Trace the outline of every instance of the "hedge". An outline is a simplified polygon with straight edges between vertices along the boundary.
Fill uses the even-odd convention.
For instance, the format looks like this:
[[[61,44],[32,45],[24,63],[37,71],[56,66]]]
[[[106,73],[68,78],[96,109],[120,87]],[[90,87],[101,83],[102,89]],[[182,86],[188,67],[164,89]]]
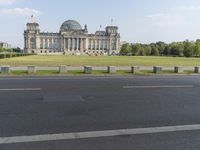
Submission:
[[[9,58],[17,57],[28,56],[29,56],[34,54],[30,54],[18,53],[3,53],[5,54],[1,53],[0,54],[0,59]]]

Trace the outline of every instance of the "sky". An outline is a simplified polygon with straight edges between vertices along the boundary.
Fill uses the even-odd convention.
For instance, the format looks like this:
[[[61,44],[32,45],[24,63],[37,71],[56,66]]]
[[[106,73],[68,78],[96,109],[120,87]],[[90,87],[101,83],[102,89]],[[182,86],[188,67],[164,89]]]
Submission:
[[[26,23],[30,22],[32,13],[35,17],[35,21],[40,24],[40,30],[43,32],[59,32],[60,27],[63,22],[69,19],[77,20],[83,27],[86,23],[90,34],[100,29],[102,25],[101,31],[107,26],[112,24],[118,26],[121,37],[121,41],[125,41],[133,43],[149,43],[159,41],[163,41],[167,43],[174,41],[195,40],[200,38],[200,0],[0,0],[0,41],[8,42],[9,43],[16,47],[18,46],[22,48],[24,47],[23,42],[23,33],[26,28]],[[113,18],[113,23],[110,22]]]

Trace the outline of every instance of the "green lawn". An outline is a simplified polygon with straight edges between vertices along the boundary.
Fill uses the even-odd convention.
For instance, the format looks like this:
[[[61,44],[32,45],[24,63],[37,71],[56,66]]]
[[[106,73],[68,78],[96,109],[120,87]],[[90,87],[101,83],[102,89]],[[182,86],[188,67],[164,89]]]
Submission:
[[[0,65],[21,66],[33,65],[38,66],[57,66],[61,65],[80,66],[88,65],[97,66],[106,66],[110,65],[119,66],[130,66],[134,65],[139,66],[200,66],[200,58],[187,58],[181,57],[183,58],[175,57],[132,57],[110,56],[112,57],[106,56],[28,56],[24,57],[18,57],[14,58],[2,59],[0,61]]]

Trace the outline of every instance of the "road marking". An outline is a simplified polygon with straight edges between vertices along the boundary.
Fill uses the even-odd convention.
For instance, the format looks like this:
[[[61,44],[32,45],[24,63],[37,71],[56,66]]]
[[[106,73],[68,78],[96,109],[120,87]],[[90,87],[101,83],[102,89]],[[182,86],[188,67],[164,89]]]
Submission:
[[[192,88],[195,86],[191,85],[162,85],[158,86],[123,86],[124,89],[133,89],[148,88]]]
[[[9,89],[0,89],[0,91],[40,91],[42,89],[40,88],[12,88],[14,89],[11,88]]]
[[[109,137],[115,136],[132,135],[149,134],[173,132],[182,131],[193,131],[200,130],[200,124],[195,124],[197,125],[192,125],[172,126],[159,127],[143,128],[130,129],[110,130],[98,131],[84,132],[70,133],[52,134],[40,135],[26,136],[6,137],[0,137],[0,144],[6,144],[21,143],[49,141],[64,140],[83,139],[90,138]]]

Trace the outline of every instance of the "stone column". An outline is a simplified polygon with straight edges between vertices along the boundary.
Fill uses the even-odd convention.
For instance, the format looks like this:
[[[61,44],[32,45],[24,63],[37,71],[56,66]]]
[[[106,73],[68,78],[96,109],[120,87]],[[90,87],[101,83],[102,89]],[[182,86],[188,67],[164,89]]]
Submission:
[[[110,37],[109,42],[109,55],[111,55],[112,49],[112,43],[111,45],[112,42]]]
[[[85,38],[85,50],[88,50],[88,38]]]
[[[71,38],[71,50],[73,50],[73,38]]]
[[[74,42],[74,50],[76,50],[77,46],[77,39],[75,37]]]
[[[26,50],[27,46],[27,41],[25,36],[24,38],[24,47]]]
[[[72,47],[70,47],[72,51],[73,47],[73,38],[71,38],[71,42],[70,46]]]
[[[30,38],[28,36],[27,42],[28,42],[27,46],[29,47],[26,48],[30,49]]]
[[[97,47],[97,42],[95,38],[94,42],[95,48],[94,50],[96,51]]]
[[[119,42],[117,38],[116,43],[116,50],[120,49],[118,47],[118,42]]]
[[[76,38],[76,50],[79,50],[79,38]]]
[[[65,37],[64,42],[65,40],[65,51],[67,47],[67,42]]]
[[[85,50],[85,39],[83,39],[83,44],[82,42],[83,46],[83,50]]]
[[[45,47],[46,41],[45,43],[45,38],[43,38],[43,49],[45,49]]]
[[[49,49],[49,37],[47,40],[47,49]]]
[[[28,38],[26,38],[26,49],[28,49]]]
[[[38,50],[40,47],[40,39],[37,35],[36,38],[36,45],[35,46],[37,47],[34,47]]]
[[[82,38],[80,38],[80,51],[82,51]]]
[[[99,51],[101,48],[101,39],[99,39]]]
[[[70,50],[70,38],[68,38],[68,50]]]
[[[104,39],[102,39],[101,43],[102,41],[102,50],[104,50]]]
[[[66,44],[66,39],[65,38],[63,39],[64,43],[64,50],[65,52]]]
[[[75,48],[75,40],[76,39],[72,38],[72,48],[73,52]]]
[[[79,47],[78,45],[79,48],[79,51],[81,51],[81,38],[79,38],[79,44],[78,42]]]
[[[66,50],[68,50],[68,46],[69,42],[68,44],[68,38],[66,38]]]
[[[74,39],[74,50],[76,50],[76,45],[77,47],[76,41],[77,41],[75,37]]]

